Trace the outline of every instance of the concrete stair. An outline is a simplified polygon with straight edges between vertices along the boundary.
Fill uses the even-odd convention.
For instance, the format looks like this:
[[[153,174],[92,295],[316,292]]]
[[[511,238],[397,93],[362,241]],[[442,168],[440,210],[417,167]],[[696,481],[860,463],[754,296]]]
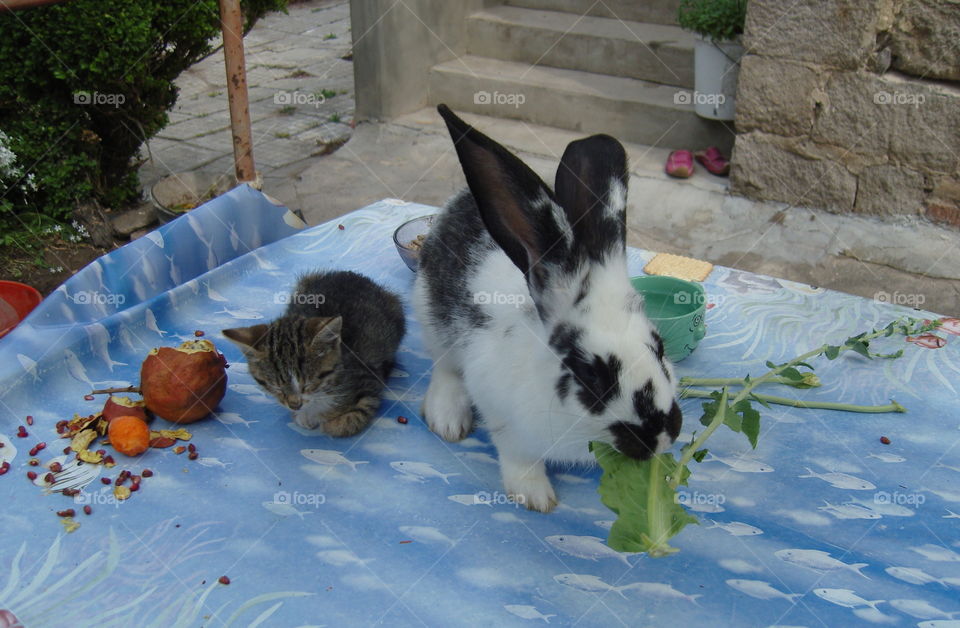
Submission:
[[[488,7],[469,16],[465,25],[467,54],[430,68],[428,84],[428,104],[446,103],[456,111],[506,118],[573,131],[583,134],[608,133],[622,141],[671,148],[700,149],[714,144],[729,154],[735,137],[731,126],[697,117],[690,102],[693,86],[693,35],[675,25],[678,0],[643,2],[632,0],[508,0],[506,4]]]

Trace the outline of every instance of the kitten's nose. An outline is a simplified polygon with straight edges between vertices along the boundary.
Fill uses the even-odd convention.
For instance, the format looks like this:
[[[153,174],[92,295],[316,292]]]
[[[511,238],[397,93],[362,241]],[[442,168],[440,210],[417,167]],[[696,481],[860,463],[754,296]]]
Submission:
[[[301,397],[286,397],[286,404],[290,409],[295,410],[300,409],[303,404]]]

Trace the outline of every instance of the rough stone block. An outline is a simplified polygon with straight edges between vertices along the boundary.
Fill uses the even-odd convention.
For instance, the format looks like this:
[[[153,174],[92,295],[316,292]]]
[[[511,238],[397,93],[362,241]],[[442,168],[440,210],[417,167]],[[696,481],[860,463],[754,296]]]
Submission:
[[[780,201],[799,206],[819,207],[835,211],[848,211],[854,206],[857,184],[856,177],[840,164],[827,160],[801,156],[789,150],[786,144],[776,137],[758,132],[752,132],[737,137],[732,160],[731,179],[731,192],[756,199]]]
[[[892,28],[890,45],[894,68],[903,72],[928,79],[960,80],[960,7],[956,0],[904,0]]]
[[[900,161],[939,173],[950,174],[960,169],[960,89],[890,75],[885,77],[891,102],[886,107],[894,112],[895,116],[891,129],[890,154]]]
[[[890,88],[882,78],[863,72],[836,72],[827,80],[826,85],[813,127],[812,137],[815,141],[840,147],[855,153],[875,155],[885,155],[888,151],[897,109],[883,101]]]
[[[860,174],[854,211],[884,216],[905,215],[915,215],[923,212],[923,201],[926,196],[924,175],[914,170],[890,164],[884,164],[867,168]]]
[[[752,0],[748,4],[744,41],[745,48],[755,54],[809,62],[837,68],[854,70],[860,68],[871,55],[875,44],[875,34],[892,20],[892,9],[890,0],[802,0],[787,3],[780,0]]]
[[[936,202],[932,202],[928,204],[926,214],[930,220],[956,228],[960,229],[960,206],[953,204],[948,204]]]
[[[757,130],[786,136],[804,135],[810,132],[817,103],[817,94],[822,92],[821,80],[817,73],[802,64],[745,54],[741,61],[737,96],[736,119],[739,132]]]

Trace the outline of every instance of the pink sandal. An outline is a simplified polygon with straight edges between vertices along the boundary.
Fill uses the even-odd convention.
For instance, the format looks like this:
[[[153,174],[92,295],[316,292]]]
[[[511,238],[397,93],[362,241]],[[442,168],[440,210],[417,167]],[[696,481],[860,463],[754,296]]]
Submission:
[[[677,178],[688,178],[692,176],[694,170],[693,155],[690,150],[675,150],[669,154],[668,158],[665,165],[665,171],[669,176]]]
[[[730,165],[728,161],[718,148],[712,146],[702,151],[697,151],[695,154],[696,160],[709,172],[718,176],[727,176],[729,173]]]

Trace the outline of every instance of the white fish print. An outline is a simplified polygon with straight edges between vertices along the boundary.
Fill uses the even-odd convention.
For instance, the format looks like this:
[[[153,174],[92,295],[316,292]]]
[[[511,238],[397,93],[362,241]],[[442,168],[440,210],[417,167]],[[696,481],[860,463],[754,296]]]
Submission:
[[[182,277],[178,266],[175,262],[172,255],[167,257],[165,254],[165,258],[169,261],[169,275],[174,286],[180,286]],[[194,289],[194,293],[197,294],[196,289]]]
[[[948,465],[939,462],[934,465],[937,468],[941,468],[949,470],[960,473],[960,467]]]
[[[696,604],[696,599],[703,596],[700,594],[689,595],[675,589],[670,585],[661,583],[641,582],[636,582],[623,586],[624,590],[633,590],[638,591],[644,596],[655,596],[670,599],[682,599],[690,602]]]
[[[138,275],[134,275],[131,282],[133,291],[140,302],[147,300],[147,291]],[[105,306],[99,301],[95,301],[95,303],[101,306],[101,310]]]
[[[106,363],[112,373],[114,365],[125,366],[128,364],[112,360],[109,351],[110,336],[109,333],[103,325],[99,323],[93,323],[83,328],[89,340],[92,351]]]
[[[157,320],[154,314],[150,308],[145,308],[145,317],[146,325],[147,329],[153,331],[162,337],[168,332],[163,331],[158,327]]]
[[[139,351],[134,337],[128,328],[124,326],[120,326],[117,331],[118,338],[125,347],[132,351]]]
[[[421,481],[428,478],[440,478],[447,484],[449,484],[448,477],[461,475],[457,473],[444,474],[432,467],[429,463],[410,461],[395,461],[390,463],[391,468],[405,475],[414,477]]]
[[[735,521],[726,523],[721,523],[714,521],[710,521],[713,525],[707,528],[708,529],[720,528],[734,536],[751,536],[763,534],[763,530],[742,522]]]
[[[96,388],[94,384],[89,378],[85,368],[75,353],[68,349],[64,349],[64,358],[67,369],[70,375],[75,379],[86,384],[92,388]]]
[[[851,497],[849,504],[856,504],[884,516],[910,517],[916,514],[915,510],[909,507],[887,501],[875,499],[871,500],[864,500]]]
[[[32,376],[35,382],[40,380],[36,369],[38,363],[26,355],[18,353],[17,358],[25,372],[26,372]]]
[[[206,262],[208,271],[217,267],[218,262],[213,250],[212,239],[205,238],[201,227],[198,220],[193,216],[187,212],[186,217],[189,225],[203,245],[206,247],[207,253],[207,258]]]
[[[0,434],[0,444],[4,445],[0,449],[0,464],[14,460],[18,452],[17,448],[11,440],[5,434]]]
[[[899,611],[919,619],[953,619],[960,611],[950,612],[943,611],[920,599],[895,599],[888,602],[894,608]]]
[[[720,457],[708,452],[708,455],[704,462],[720,462],[726,465],[735,471],[743,473],[764,473],[773,472],[774,468],[768,464],[755,460],[743,458],[730,458]]]
[[[304,449],[300,451],[301,455],[315,463],[332,466],[343,464],[349,466],[352,472],[356,470],[357,465],[364,464],[369,464],[369,461],[352,461],[346,458],[342,452],[332,450],[310,449]]]
[[[261,313],[245,308],[239,308],[231,309],[224,307],[223,309],[213,313],[218,314],[225,314],[237,320],[257,320],[265,318]]]
[[[782,592],[774,587],[769,583],[764,581],[743,579],[730,579],[725,581],[727,585],[743,593],[755,598],[767,600],[772,599],[783,599],[794,603],[802,594]]]
[[[565,573],[556,575],[552,578],[557,582],[571,588],[586,592],[597,593],[603,593],[612,591],[618,594],[622,597],[626,598],[623,592],[630,585],[620,586],[614,586],[607,583],[595,575]]]
[[[575,475],[570,474],[560,473],[554,477],[559,481],[560,481],[572,484],[585,484],[590,482],[590,479]]]
[[[368,563],[373,561],[373,559],[361,559],[352,551],[345,549],[335,549],[317,552],[316,556],[322,561],[336,567],[341,567],[349,565],[363,566]]]
[[[723,568],[740,574],[757,573],[761,573],[765,570],[761,567],[742,559],[736,558],[731,559],[722,559],[717,563]]]
[[[960,628],[960,620],[931,620],[927,621],[917,623],[917,628]]]
[[[935,577],[918,568],[896,566],[892,566],[885,569],[886,573],[893,577],[908,583],[918,585],[924,585],[935,582],[947,586],[946,581]]]
[[[213,301],[224,302],[228,302],[228,299],[224,297],[217,291],[211,287],[209,281],[206,284],[208,298]]]
[[[838,519],[881,519],[882,515],[868,508],[854,504],[834,505],[824,500],[825,506],[818,507],[818,509],[826,512]]]
[[[398,368],[393,368],[389,376],[389,377],[394,378],[408,378],[411,376],[408,372]]]
[[[610,530],[615,522],[612,520],[597,520],[592,522],[599,527],[606,530]]]
[[[247,395],[255,395],[266,396],[266,393],[258,386],[250,384],[231,384],[227,387],[235,391],[240,394]]]
[[[235,227],[235,224],[231,223],[229,230],[229,239],[231,247],[236,251],[238,248],[240,243],[240,239]]]
[[[877,605],[885,600],[867,600],[859,596],[853,591],[849,589],[821,588],[814,588],[813,593],[822,599],[836,605],[848,608],[854,608],[866,606],[876,608]]]
[[[817,550],[793,549],[777,550],[774,555],[785,562],[817,571],[826,571],[836,569],[846,569],[868,579],[870,578],[859,571],[869,565],[866,563],[858,563],[848,564],[831,557],[828,552]]]
[[[923,556],[929,560],[937,562],[960,562],[960,555],[953,551],[947,548],[932,544],[926,544],[916,547],[909,547],[910,550]]]
[[[955,513],[949,509],[946,509],[946,510],[948,514],[943,516],[942,518],[955,519],[960,519],[960,514],[956,513]]]
[[[563,552],[584,559],[594,561],[600,558],[613,558],[621,561],[629,567],[633,567],[624,554],[616,551],[605,544],[603,539],[592,536],[560,535],[552,535],[544,538],[550,545]]]
[[[241,424],[248,428],[250,424],[260,422],[255,420],[249,421],[242,418],[239,414],[230,412],[223,412],[219,413],[215,413],[214,416],[216,420],[225,425]]]
[[[426,543],[434,543],[445,544],[454,547],[457,543],[434,527],[420,526],[399,526],[399,531],[415,540]]]
[[[259,251],[252,251],[251,253],[252,257],[256,260],[258,267],[262,270],[268,271],[272,271],[279,270],[279,266],[268,260],[261,257]]]
[[[491,447],[493,446],[491,445],[471,436],[466,438],[459,442],[459,445],[470,448]]]
[[[901,463],[906,461],[906,458],[898,455],[887,453],[871,453],[866,457],[877,459],[885,463]]]
[[[44,480],[47,473],[38,473],[38,477],[34,481],[35,485],[46,489],[46,493],[61,492],[66,489],[83,489],[101,475],[102,465],[86,464],[72,457],[61,455],[53,458],[44,464],[47,470],[53,462],[61,464],[61,471],[53,473],[54,481],[51,485]]]
[[[820,479],[828,483],[835,488],[850,490],[873,490],[877,487],[868,481],[843,473],[830,472],[826,473],[817,473],[806,466],[807,475],[796,476],[799,478],[815,478]]]
[[[141,259],[138,265],[147,281],[151,287],[156,288],[158,287],[158,276],[150,257],[144,255]]]
[[[482,452],[457,452],[455,455],[463,459],[486,463],[497,465],[498,463],[497,459],[486,453]]]
[[[294,516],[294,515],[299,516],[301,520],[308,514],[314,514],[308,511],[299,511],[288,503],[271,501],[265,501],[261,503],[263,507],[274,514],[285,517]]]
[[[543,614],[533,606],[529,605],[504,605],[503,608],[508,612],[523,619],[540,619],[549,624],[549,618],[557,616],[554,614]]]
[[[224,445],[245,450],[254,453],[265,450],[265,448],[258,448],[254,447],[245,441],[239,438],[229,437],[221,437],[214,439],[218,442]]]
[[[943,490],[942,489],[922,488],[921,490],[932,493],[948,502],[960,503],[960,492]]]
[[[484,500],[476,494],[458,494],[448,496],[448,499],[457,503],[470,506],[475,505],[486,505],[492,508],[492,503],[488,500]]]
[[[157,231],[151,231],[144,236],[155,244],[158,248],[164,248],[164,241],[162,235]]]
[[[199,464],[206,467],[217,467],[227,469],[227,466],[234,464],[231,462],[224,462],[215,457],[200,457],[195,461]]]

